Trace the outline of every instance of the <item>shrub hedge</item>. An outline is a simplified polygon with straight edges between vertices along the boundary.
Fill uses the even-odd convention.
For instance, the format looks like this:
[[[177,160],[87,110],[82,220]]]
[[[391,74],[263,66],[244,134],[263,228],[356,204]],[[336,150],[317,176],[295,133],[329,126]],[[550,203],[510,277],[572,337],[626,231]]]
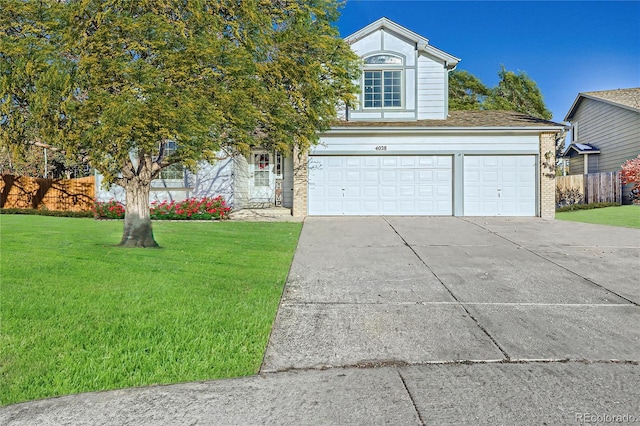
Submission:
[[[166,202],[154,202],[151,206],[151,219],[156,220],[216,220],[227,219],[231,209],[222,197],[214,197],[216,198],[188,199],[177,202],[176,201]],[[16,208],[0,209],[0,214],[13,214],[36,215],[63,217],[93,217],[97,219],[123,219],[125,212],[125,206],[118,201],[113,200],[106,202],[95,202],[92,212],[53,211],[44,209],[20,209]]]
[[[61,217],[92,217],[95,215],[91,212],[82,212],[64,211],[60,211],[40,209],[33,209],[11,208],[0,208],[0,214],[34,215],[48,216]]]
[[[564,212],[578,210],[586,210],[600,208],[609,207],[620,206],[620,203],[612,202],[600,202],[602,203],[580,204],[574,204],[561,207],[556,209],[556,212]]]

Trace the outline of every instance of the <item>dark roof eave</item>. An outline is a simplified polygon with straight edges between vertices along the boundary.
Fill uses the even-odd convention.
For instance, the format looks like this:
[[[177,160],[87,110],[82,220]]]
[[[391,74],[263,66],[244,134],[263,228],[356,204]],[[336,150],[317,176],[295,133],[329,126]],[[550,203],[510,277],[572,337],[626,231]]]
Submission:
[[[449,133],[458,132],[497,132],[520,131],[540,132],[549,131],[560,131],[565,130],[569,127],[559,124],[558,125],[538,126],[387,126],[332,126],[331,129],[323,133],[338,132],[368,132],[372,131],[381,132],[444,132]]]

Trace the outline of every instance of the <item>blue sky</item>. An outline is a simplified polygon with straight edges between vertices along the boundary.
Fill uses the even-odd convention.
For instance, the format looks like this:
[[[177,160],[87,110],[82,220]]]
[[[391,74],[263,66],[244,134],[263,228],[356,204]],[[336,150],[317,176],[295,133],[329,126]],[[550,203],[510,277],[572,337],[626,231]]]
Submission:
[[[429,39],[431,45],[462,59],[457,69],[469,71],[490,88],[498,83],[498,74],[501,63],[509,70],[526,72],[540,87],[547,106],[553,113],[554,121],[562,121],[579,92],[621,88],[640,87],[640,1],[495,1],[347,0],[337,25],[342,36],[346,36],[384,16]]]

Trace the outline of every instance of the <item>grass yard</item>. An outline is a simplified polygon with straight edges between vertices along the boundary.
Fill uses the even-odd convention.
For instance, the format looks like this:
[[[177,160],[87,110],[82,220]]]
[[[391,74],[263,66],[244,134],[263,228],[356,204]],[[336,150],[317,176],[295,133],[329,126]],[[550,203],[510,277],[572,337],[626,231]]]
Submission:
[[[580,222],[619,226],[635,228],[640,228],[640,206],[634,205],[600,208],[585,210],[579,210],[568,212],[562,212],[556,213],[555,219]]]
[[[1,215],[0,220],[1,313],[0,344],[0,404],[5,405],[27,400],[90,391],[252,375],[259,369],[301,228],[301,223],[260,223],[214,222],[207,223],[155,222],[154,234],[162,249],[125,249],[116,247],[122,232],[122,221],[96,221],[92,219],[13,215]]]

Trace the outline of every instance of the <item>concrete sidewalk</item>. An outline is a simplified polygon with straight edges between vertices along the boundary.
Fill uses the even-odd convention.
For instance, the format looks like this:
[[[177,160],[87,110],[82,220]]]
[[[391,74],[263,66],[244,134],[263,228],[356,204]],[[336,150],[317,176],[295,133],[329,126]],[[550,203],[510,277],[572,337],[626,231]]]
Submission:
[[[527,218],[361,217],[357,218],[306,218],[303,230],[260,375],[247,378],[83,394],[13,405],[0,409],[0,424],[163,424],[567,424],[640,420],[640,291],[636,273],[640,264],[640,230]]]

